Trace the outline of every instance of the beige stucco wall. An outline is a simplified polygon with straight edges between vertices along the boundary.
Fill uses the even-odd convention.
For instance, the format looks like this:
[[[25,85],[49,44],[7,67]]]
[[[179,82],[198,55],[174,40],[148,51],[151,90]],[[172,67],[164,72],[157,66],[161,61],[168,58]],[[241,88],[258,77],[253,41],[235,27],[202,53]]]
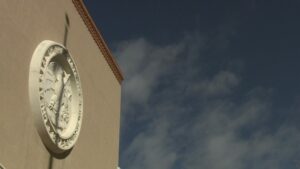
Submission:
[[[51,168],[56,169],[92,169],[96,168],[107,169],[115,169],[118,164],[120,101],[121,86],[120,85],[83,22],[71,0],[0,0],[0,7],[0,118],[0,163],[4,164],[7,169],[47,169]],[[44,146],[36,130],[34,122],[34,114],[30,110],[28,87],[29,67],[32,55],[37,45],[44,40],[51,40],[59,43],[63,43],[65,28],[65,15],[68,15],[70,22],[67,41],[66,45],[76,64],[80,75],[82,86],[84,102],[84,110],[82,126],[79,138],[72,152],[64,159],[58,159],[54,158],[51,164],[51,155]]]

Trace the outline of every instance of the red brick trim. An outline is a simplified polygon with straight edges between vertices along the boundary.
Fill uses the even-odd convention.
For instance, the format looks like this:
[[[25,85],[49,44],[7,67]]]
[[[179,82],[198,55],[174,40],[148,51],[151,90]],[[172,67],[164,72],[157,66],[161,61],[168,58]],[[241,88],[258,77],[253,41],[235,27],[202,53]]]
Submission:
[[[109,65],[115,76],[119,82],[121,84],[124,78],[120,69],[115,59],[112,55],[102,36],[100,32],[97,28],[94,22],[89,14],[87,9],[84,4],[82,0],[72,0],[72,1],[78,12],[85,24],[93,38],[100,50],[103,54],[106,60]]]

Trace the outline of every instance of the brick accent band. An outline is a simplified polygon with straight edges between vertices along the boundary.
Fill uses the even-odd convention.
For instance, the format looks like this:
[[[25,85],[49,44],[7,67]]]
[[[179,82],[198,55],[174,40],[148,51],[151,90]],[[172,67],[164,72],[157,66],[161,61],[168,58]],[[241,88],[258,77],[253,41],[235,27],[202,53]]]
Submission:
[[[120,69],[115,59],[111,53],[101,34],[90,15],[82,0],[72,0],[72,1],[78,12],[85,24],[94,40],[97,45],[104,56],[106,60],[114,74],[120,84],[121,84],[124,79],[124,78]]]

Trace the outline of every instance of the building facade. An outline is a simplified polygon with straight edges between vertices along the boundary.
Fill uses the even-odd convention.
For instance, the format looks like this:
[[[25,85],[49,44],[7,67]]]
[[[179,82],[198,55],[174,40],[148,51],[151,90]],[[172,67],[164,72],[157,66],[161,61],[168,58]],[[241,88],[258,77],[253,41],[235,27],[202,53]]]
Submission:
[[[56,0],[47,1],[37,0],[28,0],[24,1],[14,0],[2,0],[0,4],[0,44],[1,48],[0,63],[0,111],[0,163],[7,169],[98,169],[115,169],[118,165],[120,117],[121,89],[121,84],[123,77],[117,64],[81,0],[66,1]],[[65,142],[67,151],[56,151],[54,141],[54,148],[48,145],[47,141],[51,136],[51,132],[44,135],[39,131],[39,127],[47,130],[47,125],[43,126],[43,114],[37,115],[43,112],[42,100],[33,103],[32,98],[40,94],[37,86],[33,85],[30,79],[36,79],[32,74],[36,73],[33,62],[37,62],[37,67],[43,67],[44,62],[35,60],[34,55],[44,41],[60,45],[62,50],[54,55],[52,60],[47,63],[46,69],[57,63],[63,64],[62,69],[66,73],[61,76],[66,85],[69,76],[74,79],[74,84],[80,83],[80,96],[83,105],[81,118],[77,117],[81,121],[80,130],[72,146]],[[61,61],[67,54],[72,58],[72,62],[65,62]],[[47,102],[47,108],[50,113],[56,109]],[[44,79],[45,71],[41,71],[37,79]],[[53,81],[53,91],[59,91]],[[73,101],[76,97],[74,92],[77,88],[73,87]],[[76,66],[76,70],[72,71],[73,61]],[[76,79],[78,73],[80,77],[79,83]],[[41,106],[35,110],[34,105]],[[46,119],[51,116],[45,113]],[[66,91],[66,87],[62,87],[62,91]],[[56,126],[54,121],[50,126]],[[77,102],[69,105],[81,104]],[[57,126],[55,133],[59,133]],[[42,61],[46,55],[41,57]],[[66,106],[61,103],[61,107]]]

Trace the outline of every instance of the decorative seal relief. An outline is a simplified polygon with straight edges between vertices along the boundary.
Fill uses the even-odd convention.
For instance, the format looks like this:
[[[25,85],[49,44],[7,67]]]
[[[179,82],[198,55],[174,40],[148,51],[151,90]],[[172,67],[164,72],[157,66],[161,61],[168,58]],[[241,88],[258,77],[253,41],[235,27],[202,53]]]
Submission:
[[[38,132],[47,148],[56,153],[61,153],[72,148],[78,138],[81,126],[83,110],[83,101],[82,92],[79,75],[77,69],[73,60],[66,48],[62,45],[53,41],[45,40],[39,44],[35,50],[31,60],[29,80],[29,92],[32,111],[34,112]]]

